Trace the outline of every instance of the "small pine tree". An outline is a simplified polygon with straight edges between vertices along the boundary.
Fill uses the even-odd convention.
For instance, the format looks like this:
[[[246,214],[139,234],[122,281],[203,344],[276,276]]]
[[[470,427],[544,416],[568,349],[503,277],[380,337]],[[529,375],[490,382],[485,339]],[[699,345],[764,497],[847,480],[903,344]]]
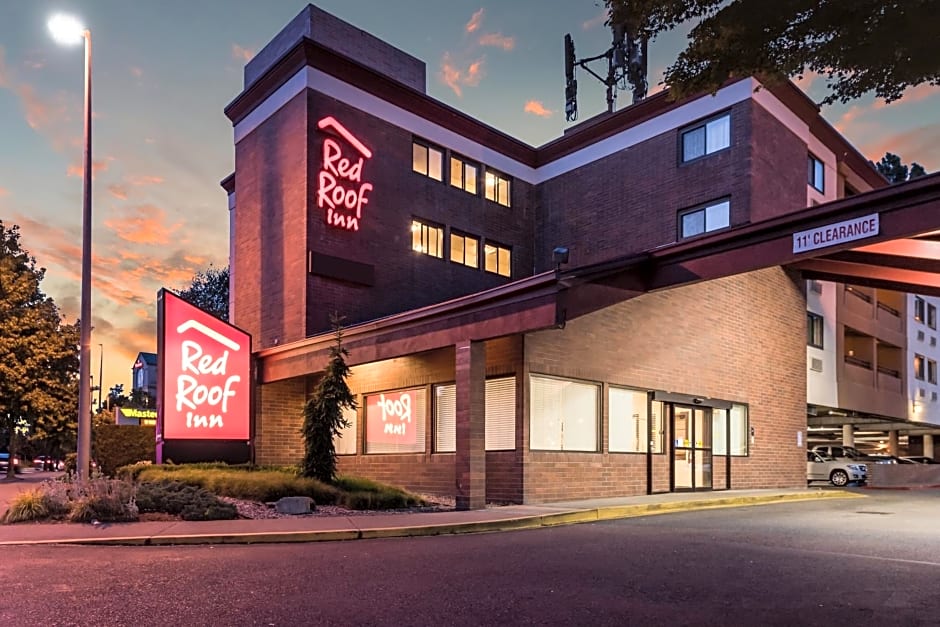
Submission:
[[[330,319],[335,335],[335,345],[330,348],[330,357],[322,376],[316,386],[310,399],[306,402],[303,412],[304,420],[302,430],[305,443],[305,454],[301,470],[302,476],[315,478],[326,483],[332,483],[336,476],[336,454],[334,444],[334,436],[341,436],[340,429],[347,427],[349,423],[344,418],[342,412],[344,408],[356,409],[356,402],[345,380],[352,373],[345,361],[348,352],[342,345],[342,335],[341,318],[334,314]]]

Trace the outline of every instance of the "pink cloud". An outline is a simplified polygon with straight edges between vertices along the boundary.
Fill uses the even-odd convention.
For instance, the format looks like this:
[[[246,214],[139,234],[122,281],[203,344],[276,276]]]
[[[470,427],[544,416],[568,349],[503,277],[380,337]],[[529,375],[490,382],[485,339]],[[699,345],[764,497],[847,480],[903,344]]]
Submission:
[[[482,7],[471,16],[470,21],[466,25],[464,30],[468,33],[472,33],[478,30],[481,24],[483,18],[484,10]]]
[[[164,183],[164,178],[159,176],[149,175],[137,175],[135,176],[131,176],[126,178],[127,183],[134,186],[144,186]]]
[[[246,63],[252,59],[255,55],[255,52],[249,48],[243,47],[237,44],[232,44],[231,53],[233,58],[238,61]]]
[[[886,107],[919,102],[935,96],[940,95],[940,86],[932,85],[927,83],[923,83],[918,85],[907,88],[903,93],[901,99],[888,103],[882,99],[876,100],[873,105],[873,109],[881,109]]]
[[[449,52],[445,54],[441,62],[441,68],[439,74],[441,81],[452,89],[458,97],[462,97],[462,88],[466,86],[477,86],[484,75],[483,58],[479,59],[468,64],[464,67],[459,66],[452,58]]]
[[[153,205],[142,205],[128,210],[118,217],[105,220],[104,224],[110,229],[122,240],[136,244],[165,245],[169,243],[171,235],[181,227],[182,223],[168,224],[165,211]]]
[[[103,160],[92,160],[92,177],[94,178],[101,172],[107,171],[109,166],[109,162],[115,159],[112,157],[108,157]],[[67,176],[80,178],[84,176],[84,165],[80,163],[78,164],[70,164],[67,168]]]
[[[589,20],[582,22],[581,27],[583,31],[591,30],[600,26],[604,25],[608,17],[608,13],[606,9],[599,14],[593,18]]]
[[[940,144],[940,126],[934,125],[924,125],[899,134],[890,136],[880,135],[867,142],[860,142],[859,151],[873,161],[878,162],[887,151],[901,156],[902,160],[909,165],[913,162],[917,162],[924,166],[929,172],[940,168],[940,163],[932,162],[936,152],[936,146]]]
[[[117,184],[113,184],[108,186],[108,190],[111,195],[120,200],[126,200],[128,196],[127,188],[122,185]]]
[[[534,100],[530,100],[525,103],[524,110],[526,113],[530,113],[540,117],[549,117],[554,113],[545,107],[540,101]]]
[[[136,78],[141,78],[143,75],[143,71],[140,67],[133,66],[131,67],[130,68],[130,74]]]
[[[511,36],[504,36],[500,33],[488,33],[480,36],[479,43],[482,46],[486,46],[499,47],[507,51],[513,50],[515,46],[515,38]]]
[[[8,195],[9,193],[9,191],[7,189],[0,187],[0,197],[4,197]]]

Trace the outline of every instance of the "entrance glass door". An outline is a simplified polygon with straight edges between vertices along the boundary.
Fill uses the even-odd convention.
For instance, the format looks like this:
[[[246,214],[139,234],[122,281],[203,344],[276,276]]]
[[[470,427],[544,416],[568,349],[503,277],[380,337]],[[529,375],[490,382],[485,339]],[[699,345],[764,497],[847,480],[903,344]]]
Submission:
[[[710,490],[712,486],[712,424],[711,409],[671,404],[673,444],[673,487],[674,491],[697,490]]]

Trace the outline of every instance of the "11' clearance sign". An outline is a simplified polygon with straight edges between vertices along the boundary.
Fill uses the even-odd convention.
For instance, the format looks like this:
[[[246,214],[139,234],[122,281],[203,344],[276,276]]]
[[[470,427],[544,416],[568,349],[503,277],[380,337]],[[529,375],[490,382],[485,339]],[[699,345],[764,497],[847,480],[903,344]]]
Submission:
[[[250,382],[251,336],[245,332],[188,303],[165,288],[158,294],[158,357],[160,368],[158,383],[158,440],[197,439],[226,440],[248,440],[250,436]]]
[[[362,214],[362,207],[368,203],[368,196],[374,185],[361,179],[364,162],[372,157],[372,152],[331,115],[318,121],[318,128],[322,131],[333,133],[343,139],[354,151],[344,151],[340,143],[331,137],[324,137],[321,166],[317,180],[317,207],[325,211],[325,220],[328,225],[345,230],[358,231]]]

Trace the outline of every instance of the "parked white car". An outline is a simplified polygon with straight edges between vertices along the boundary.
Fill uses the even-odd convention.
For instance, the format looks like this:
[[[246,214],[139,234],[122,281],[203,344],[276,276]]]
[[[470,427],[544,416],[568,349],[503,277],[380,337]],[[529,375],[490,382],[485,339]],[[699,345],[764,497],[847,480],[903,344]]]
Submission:
[[[851,482],[864,483],[867,479],[867,468],[866,464],[853,461],[837,460],[815,451],[807,451],[807,484],[810,485],[814,481],[827,481],[838,487],[844,486]]]

